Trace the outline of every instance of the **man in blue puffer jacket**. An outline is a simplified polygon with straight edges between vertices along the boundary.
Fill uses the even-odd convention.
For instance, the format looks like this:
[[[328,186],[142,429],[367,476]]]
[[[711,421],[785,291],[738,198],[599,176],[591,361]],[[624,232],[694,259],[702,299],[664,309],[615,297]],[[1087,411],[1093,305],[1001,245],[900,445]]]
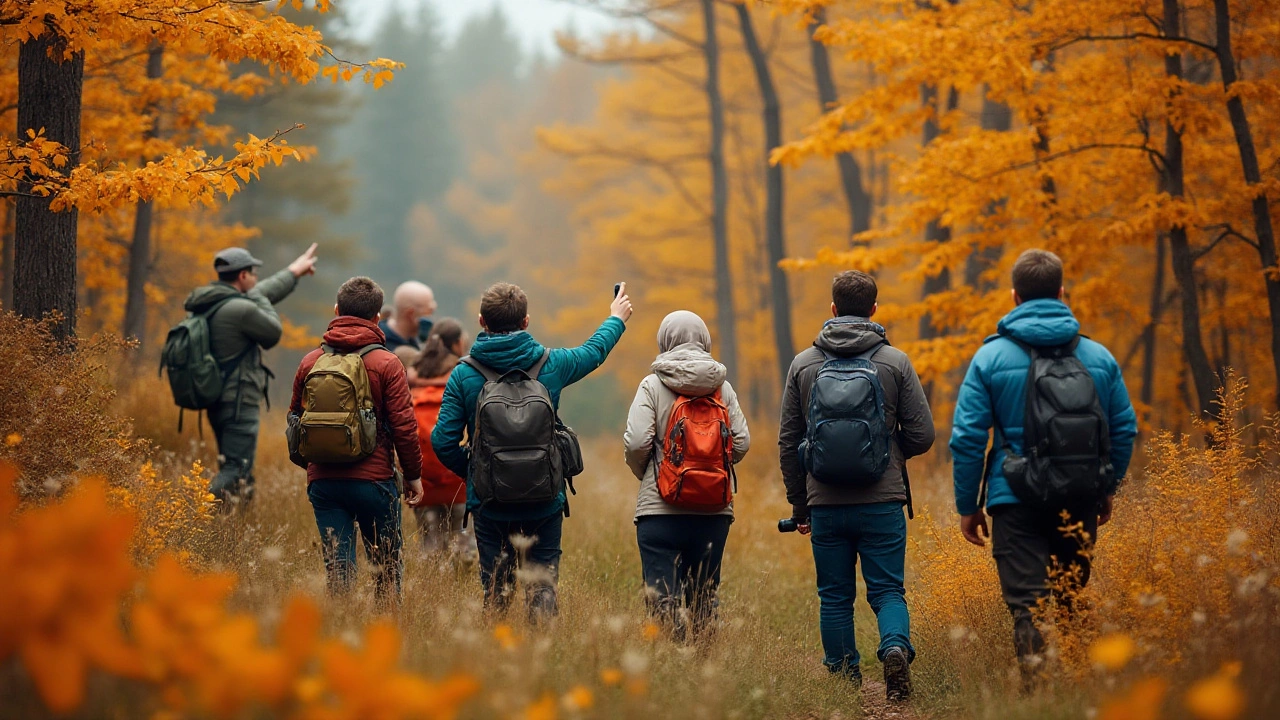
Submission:
[[[561,529],[567,503],[564,493],[547,503],[530,506],[482,507],[469,477],[470,459],[468,448],[461,444],[464,436],[474,437],[476,403],[486,381],[480,371],[466,364],[458,364],[447,381],[437,423],[430,438],[438,459],[455,474],[467,478],[467,508],[473,517],[486,607],[504,608],[510,601],[518,558],[522,557],[529,579],[526,583],[530,612],[535,616],[553,616],[557,613],[556,584],[561,548]],[[518,286],[499,282],[488,289],[481,299],[480,332],[470,350],[470,357],[500,375],[516,369],[527,370],[540,360],[546,351],[527,331],[529,321],[527,296]],[[553,405],[558,409],[562,389],[580,380],[602,365],[621,337],[633,310],[624,285],[610,307],[611,314],[580,348],[552,349],[536,380],[546,387]],[[513,535],[525,538],[529,546],[517,549],[512,542]]]
[[[1041,250],[1028,250],[1019,257],[1013,268],[1013,299],[1016,307],[999,322],[999,334],[989,337],[974,357],[959,392],[950,443],[956,504],[965,540],[982,547],[990,536],[1004,599],[1013,615],[1015,648],[1026,680],[1034,680],[1045,644],[1031,614],[1037,600],[1048,594],[1049,565],[1078,564],[1082,583],[1088,580],[1090,563],[1077,540],[1065,537],[1060,529],[1065,525],[1057,510],[1033,510],[1019,501],[1001,471],[1005,441],[1016,454],[1024,455],[1023,440],[1029,356],[1011,337],[1034,347],[1064,346],[1078,336],[1080,325],[1063,299],[1063,264],[1056,254]],[[1075,354],[1089,372],[1108,423],[1113,482],[1095,507],[1066,508],[1074,522],[1081,522],[1092,540],[1098,527],[1110,520],[1116,486],[1128,468],[1136,434],[1136,417],[1117,362],[1103,345],[1081,336]],[[986,466],[986,508],[992,517],[990,531],[979,503]],[[997,427],[994,456],[985,464],[989,431]]]

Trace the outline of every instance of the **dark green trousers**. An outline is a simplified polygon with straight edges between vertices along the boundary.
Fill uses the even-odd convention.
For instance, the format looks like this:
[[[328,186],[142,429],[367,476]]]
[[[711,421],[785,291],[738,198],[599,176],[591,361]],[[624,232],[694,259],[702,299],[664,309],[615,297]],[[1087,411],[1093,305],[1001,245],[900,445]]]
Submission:
[[[210,483],[208,491],[220,500],[220,507],[223,512],[230,512],[238,507],[243,509],[251,499],[255,480],[252,473],[259,431],[260,409],[257,403],[242,403],[237,417],[235,402],[219,402],[206,411],[217,442],[219,454],[219,470]]]

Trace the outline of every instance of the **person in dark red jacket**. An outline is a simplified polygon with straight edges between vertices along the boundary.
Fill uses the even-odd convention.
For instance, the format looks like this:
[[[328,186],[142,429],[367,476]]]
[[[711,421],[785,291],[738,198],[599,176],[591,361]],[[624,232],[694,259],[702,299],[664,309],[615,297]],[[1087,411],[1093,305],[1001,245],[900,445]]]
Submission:
[[[370,384],[371,395],[380,426],[376,450],[358,462],[337,464],[307,463],[308,494],[322,539],[322,550],[331,594],[349,591],[356,576],[355,524],[359,525],[368,560],[375,569],[377,597],[384,602],[399,595],[402,571],[401,506],[400,491],[394,475],[394,455],[398,455],[405,482],[405,492],[411,505],[420,501],[423,494],[421,479],[422,461],[411,395],[402,363],[392,352],[377,348],[363,357]],[[338,292],[335,315],[323,337],[324,343],[340,352],[352,352],[373,344],[383,344],[386,339],[376,322],[383,303],[383,290],[368,277],[354,277],[342,285]],[[290,414],[301,415],[305,380],[324,350],[317,348],[303,358],[294,380]]]

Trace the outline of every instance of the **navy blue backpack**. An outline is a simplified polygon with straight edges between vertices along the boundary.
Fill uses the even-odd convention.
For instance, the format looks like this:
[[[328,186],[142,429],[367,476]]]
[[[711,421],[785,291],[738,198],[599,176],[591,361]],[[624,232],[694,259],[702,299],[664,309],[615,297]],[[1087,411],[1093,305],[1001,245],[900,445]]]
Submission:
[[[878,481],[887,469],[890,456],[890,431],[886,424],[884,392],[875,367],[871,359],[884,342],[854,357],[841,357],[822,351],[826,359],[816,375],[809,397],[806,435],[800,446],[800,455],[806,471],[819,482],[835,485],[866,486]]]

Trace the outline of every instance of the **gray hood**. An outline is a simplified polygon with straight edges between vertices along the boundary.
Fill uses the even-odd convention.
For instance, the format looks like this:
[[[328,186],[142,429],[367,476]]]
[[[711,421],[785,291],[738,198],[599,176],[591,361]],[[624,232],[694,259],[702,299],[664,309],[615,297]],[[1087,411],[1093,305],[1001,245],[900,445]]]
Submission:
[[[693,397],[710,395],[720,389],[727,375],[727,369],[696,343],[685,343],[657,356],[650,369],[666,387],[678,395]]]
[[[860,354],[885,340],[885,328],[865,318],[846,316],[841,316],[827,321],[814,343],[815,346],[834,355],[847,357]]]

